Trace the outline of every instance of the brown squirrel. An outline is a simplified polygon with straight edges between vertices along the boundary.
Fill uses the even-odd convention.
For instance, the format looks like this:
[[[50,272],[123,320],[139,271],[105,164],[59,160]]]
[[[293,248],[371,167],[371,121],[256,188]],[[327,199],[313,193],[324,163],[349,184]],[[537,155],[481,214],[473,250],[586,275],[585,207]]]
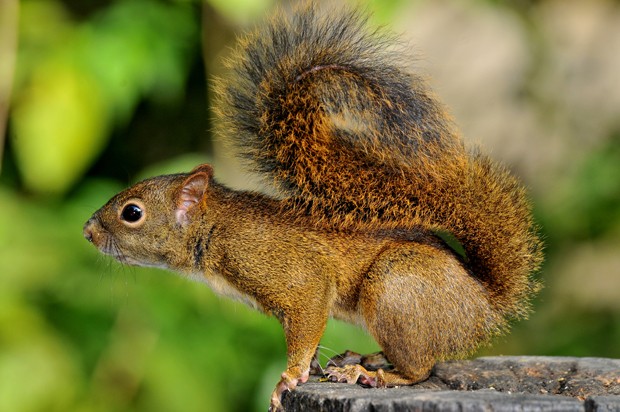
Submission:
[[[367,30],[365,16],[350,9],[324,15],[310,4],[289,15],[280,12],[269,24],[244,38],[230,64],[232,76],[218,86],[218,112],[227,132],[255,169],[267,176],[279,190],[280,198],[232,190],[215,182],[210,165],[202,165],[187,173],[150,178],[116,195],[90,218],[83,231],[87,240],[122,263],[170,269],[210,284],[214,291],[240,300],[280,320],[286,335],[288,363],[272,395],[270,410],[279,410],[281,394],[308,379],[310,365],[329,316],[361,325],[375,338],[393,369],[366,370],[363,366],[336,362],[329,370],[330,379],[377,386],[407,385],[426,379],[437,360],[466,355],[508,327],[509,320],[526,316],[538,284],[531,277],[542,261],[542,249],[524,189],[511,174],[478,151],[466,149],[450,118],[422,80],[403,68],[402,54],[386,36]],[[447,232],[461,244],[464,254],[444,238]]]

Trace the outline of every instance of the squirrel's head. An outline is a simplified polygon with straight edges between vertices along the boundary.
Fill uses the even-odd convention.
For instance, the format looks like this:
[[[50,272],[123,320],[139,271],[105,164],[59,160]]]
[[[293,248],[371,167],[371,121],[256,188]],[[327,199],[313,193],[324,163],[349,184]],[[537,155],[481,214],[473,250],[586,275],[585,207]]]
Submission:
[[[204,209],[203,205],[213,174],[211,166],[202,164],[189,173],[159,176],[142,181],[114,196],[86,222],[83,231],[85,238],[92,243],[103,253],[112,256],[124,264],[170,268],[181,263],[176,261],[191,223]]]

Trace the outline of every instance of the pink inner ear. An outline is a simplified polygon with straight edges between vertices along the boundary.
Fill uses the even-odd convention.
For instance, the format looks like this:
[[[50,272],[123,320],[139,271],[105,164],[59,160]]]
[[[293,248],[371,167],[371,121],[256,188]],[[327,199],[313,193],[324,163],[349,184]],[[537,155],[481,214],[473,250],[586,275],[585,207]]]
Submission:
[[[206,173],[202,172],[198,172],[189,177],[185,182],[179,196],[177,203],[177,208],[175,214],[177,223],[184,225],[188,223],[188,217],[187,215],[190,210],[201,202],[207,189],[209,179]]]

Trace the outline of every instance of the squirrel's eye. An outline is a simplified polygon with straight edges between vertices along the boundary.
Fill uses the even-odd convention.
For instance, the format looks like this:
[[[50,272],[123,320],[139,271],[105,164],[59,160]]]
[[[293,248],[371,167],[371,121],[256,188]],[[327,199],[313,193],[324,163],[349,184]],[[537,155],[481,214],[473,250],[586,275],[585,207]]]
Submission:
[[[143,213],[142,209],[138,206],[134,204],[127,204],[123,209],[121,214],[121,218],[125,221],[132,223],[139,221],[143,217]]]

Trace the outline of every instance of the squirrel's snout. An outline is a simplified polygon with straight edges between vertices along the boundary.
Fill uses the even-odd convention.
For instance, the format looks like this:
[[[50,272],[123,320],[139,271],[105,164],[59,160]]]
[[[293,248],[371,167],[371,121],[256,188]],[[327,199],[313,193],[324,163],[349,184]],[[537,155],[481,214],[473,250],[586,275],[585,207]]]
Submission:
[[[94,227],[95,222],[94,218],[91,217],[85,224],[83,230],[83,234],[86,240],[90,242],[91,244],[93,241],[93,234],[94,230],[93,225]]]

